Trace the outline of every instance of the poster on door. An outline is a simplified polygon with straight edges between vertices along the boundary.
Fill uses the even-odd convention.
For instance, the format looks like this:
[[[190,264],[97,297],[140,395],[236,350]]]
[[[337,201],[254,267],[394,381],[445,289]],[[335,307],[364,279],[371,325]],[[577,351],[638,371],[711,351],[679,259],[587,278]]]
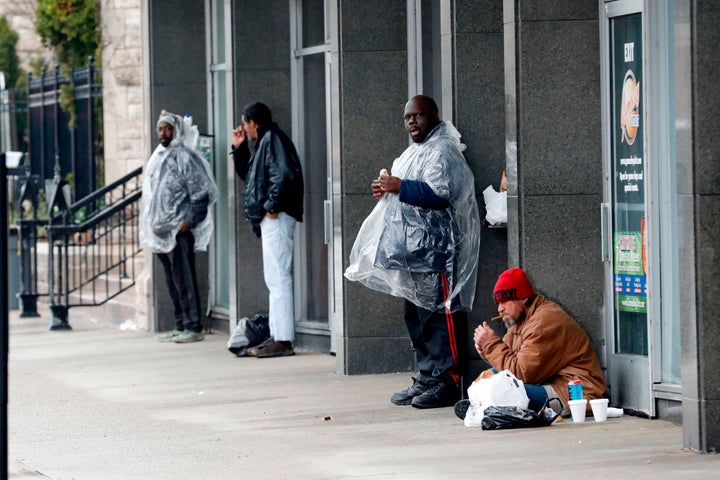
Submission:
[[[641,232],[616,232],[614,236],[615,254],[614,262],[615,268],[615,282],[614,287],[617,310],[628,312],[647,313],[644,252]]]
[[[643,93],[641,15],[631,15],[614,19],[612,29],[612,94],[613,108],[612,117],[613,139],[613,211],[614,283],[615,307],[620,323],[643,323],[636,314],[647,314],[647,299],[646,278],[647,274],[645,224],[645,174],[643,108]]]

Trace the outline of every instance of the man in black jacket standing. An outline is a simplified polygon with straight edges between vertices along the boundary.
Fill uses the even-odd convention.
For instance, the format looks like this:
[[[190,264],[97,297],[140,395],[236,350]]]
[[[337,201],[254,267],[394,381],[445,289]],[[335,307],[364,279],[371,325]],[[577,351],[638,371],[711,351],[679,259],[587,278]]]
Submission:
[[[269,323],[271,337],[260,345],[248,350],[248,355],[262,358],[293,355],[294,327],[292,266],[294,230],[296,222],[302,222],[304,185],[301,166],[298,154],[290,138],[273,122],[270,109],[262,103],[256,102],[245,106],[242,111],[242,126],[233,130],[232,151],[236,172],[245,183],[244,212],[254,231],[261,239],[262,247],[264,278],[269,291]],[[255,148],[251,154],[247,138],[255,142]]]

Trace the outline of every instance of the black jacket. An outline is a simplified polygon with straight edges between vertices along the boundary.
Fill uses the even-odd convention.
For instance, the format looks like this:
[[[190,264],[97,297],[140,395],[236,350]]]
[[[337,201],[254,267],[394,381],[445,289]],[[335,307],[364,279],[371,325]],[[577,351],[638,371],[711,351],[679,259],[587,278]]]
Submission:
[[[295,148],[289,137],[273,123],[269,127],[259,127],[255,150],[251,155],[247,140],[232,152],[236,172],[245,183],[244,202],[245,217],[251,222],[257,224],[263,219],[267,212],[279,213],[284,212],[301,222],[303,217],[303,206],[304,188],[301,164]]]

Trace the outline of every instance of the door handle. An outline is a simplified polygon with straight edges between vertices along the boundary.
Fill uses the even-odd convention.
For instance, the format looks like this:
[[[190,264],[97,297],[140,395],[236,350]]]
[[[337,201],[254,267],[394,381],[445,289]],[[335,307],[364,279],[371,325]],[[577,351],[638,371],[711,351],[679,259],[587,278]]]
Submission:
[[[330,200],[325,200],[323,204],[324,216],[324,241],[325,245],[329,245],[331,240],[332,232],[332,204]]]
[[[609,227],[608,223],[609,217],[609,203],[600,203],[601,223],[601,258],[602,262],[609,261]]]

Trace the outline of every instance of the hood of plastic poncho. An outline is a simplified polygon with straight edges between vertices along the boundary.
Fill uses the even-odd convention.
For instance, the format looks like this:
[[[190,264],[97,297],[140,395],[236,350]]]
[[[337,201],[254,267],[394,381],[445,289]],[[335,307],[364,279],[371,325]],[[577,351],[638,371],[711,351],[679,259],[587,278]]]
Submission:
[[[165,122],[173,126],[173,139],[167,148],[159,145],[152,154],[144,170],[139,229],[140,242],[143,248],[154,253],[167,253],[173,250],[176,245],[176,236],[182,223],[187,217],[190,208],[191,196],[207,196],[209,200],[207,216],[192,229],[195,242],[194,249],[198,251],[206,250],[213,231],[213,218],[212,206],[218,199],[218,190],[209,164],[198,155],[194,150],[198,137],[197,127],[187,125],[179,115],[168,113],[163,113],[157,123]]]
[[[369,288],[403,298],[427,310],[471,310],[474,298],[480,240],[480,225],[473,175],[462,153],[464,146],[460,141],[461,135],[453,125],[442,121],[428,136],[424,142],[411,144],[393,163],[391,174],[402,179],[422,181],[429,185],[436,195],[449,201],[452,207],[442,210],[425,209],[400,202],[398,194],[385,194],[362,224],[350,254],[350,264],[344,276],[353,281],[358,281]]]
[[[156,124],[156,129],[159,128],[161,123],[167,123],[173,127],[173,137],[170,144],[167,148],[171,148],[180,145],[184,145],[192,150],[196,149],[199,133],[197,126],[186,123],[182,117],[173,113],[163,111],[160,116]]]

